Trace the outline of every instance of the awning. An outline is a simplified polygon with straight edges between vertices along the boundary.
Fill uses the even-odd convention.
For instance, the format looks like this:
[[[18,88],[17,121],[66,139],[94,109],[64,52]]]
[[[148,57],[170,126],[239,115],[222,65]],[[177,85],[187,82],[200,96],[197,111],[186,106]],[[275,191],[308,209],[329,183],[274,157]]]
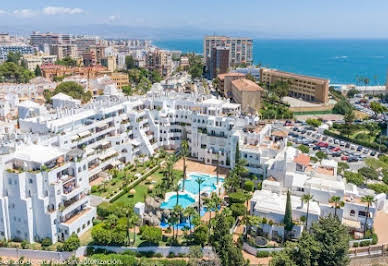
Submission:
[[[342,222],[344,225],[354,229],[361,229],[361,223],[359,221],[355,221],[343,218],[342,221]]]
[[[99,128],[107,127],[110,126],[106,123],[103,123],[97,126]]]
[[[111,149],[109,150],[103,154],[98,157],[100,158],[98,159],[103,160],[112,156],[116,154],[117,152],[113,149]]]
[[[80,133],[78,133],[78,136],[81,138],[86,137],[91,135],[91,132],[89,130],[85,130],[87,131],[84,131]]]
[[[93,154],[95,151],[94,149],[90,148],[86,148],[85,150],[86,156]]]

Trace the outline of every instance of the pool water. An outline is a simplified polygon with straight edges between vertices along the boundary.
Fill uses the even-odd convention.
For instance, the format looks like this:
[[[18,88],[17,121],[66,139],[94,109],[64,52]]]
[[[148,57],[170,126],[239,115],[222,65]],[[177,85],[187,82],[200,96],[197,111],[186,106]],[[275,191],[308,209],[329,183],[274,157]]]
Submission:
[[[199,186],[196,180],[199,177],[205,178],[203,179],[206,181],[201,184],[201,193],[206,192],[210,193],[212,192],[216,192],[217,188],[216,183],[217,185],[217,177],[215,176],[209,175],[207,174],[191,173],[185,182],[185,190],[193,194],[198,195],[199,190]],[[224,178],[219,177],[219,183],[223,183],[224,182]],[[180,184],[181,189],[183,184],[183,179]]]
[[[185,208],[195,203],[195,199],[186,194],[184,194],[178,196],[178,205],[179,205],[183,208]],[[175,207],[177,199],[177,195],[172,195],[168,200],[168,201],[162,203],[160,207],[160,208],[165,209],[172,209]]]

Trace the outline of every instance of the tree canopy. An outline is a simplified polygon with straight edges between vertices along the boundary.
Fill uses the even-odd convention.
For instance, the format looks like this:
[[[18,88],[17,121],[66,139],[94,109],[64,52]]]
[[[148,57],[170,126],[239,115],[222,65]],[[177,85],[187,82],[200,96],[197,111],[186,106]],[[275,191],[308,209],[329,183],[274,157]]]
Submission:
[[[67,81],[61,83],[57,86],[53,92],[46,90],[44,91],[44,95],[47,102],[51,102],[51,97],[59,93],[63,93],[72,97],[75,99],[79,99],[84,103],[88,102],[92,97],[92,95],[90,91],[85,92],[83,87],[77,83],[72,81]]]
[[[297,243],[287,242],[285,248],[281,251],[274,254],[270,264],[273,266],[288,265],[301,265],[305,266],[314,265],[326,266],[339,265],[337,266],[347,265],[349,261],[348,255],[349,243],[349,237],[347,229],[336,217],[329,215],[330,216],[320,218],[320,220],[312,225],[310,232],[303,232],[302,236]]]
[[[74,59],[70,57],[64,57],[63,59],[55,61],[57,65],[61,65],[69,67],[73,67],[77,66],[77,61]]]

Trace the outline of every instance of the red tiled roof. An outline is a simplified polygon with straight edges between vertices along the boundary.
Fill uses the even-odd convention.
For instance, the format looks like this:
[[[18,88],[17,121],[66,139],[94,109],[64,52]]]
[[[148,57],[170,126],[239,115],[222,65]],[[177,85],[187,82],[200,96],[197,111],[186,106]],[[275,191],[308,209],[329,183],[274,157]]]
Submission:
[[[262,88],[254,82],[250,80],[246,79],[237,79],[232,81],[233,86],[234,86],[240,91],[261,91],[264,89]]]
[[[300,154],[294,158],[294,162],[296,163],[304,166],[308,166],[310,163],[310,157],[307,155],[302,153]]]

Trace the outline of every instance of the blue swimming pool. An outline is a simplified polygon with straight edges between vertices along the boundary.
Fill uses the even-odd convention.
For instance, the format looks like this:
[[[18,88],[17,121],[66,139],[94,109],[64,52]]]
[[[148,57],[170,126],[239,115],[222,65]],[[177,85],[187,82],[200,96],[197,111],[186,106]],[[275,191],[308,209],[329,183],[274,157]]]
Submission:
[[[178,205],[179,205],[183,208],[185,208],[195,203],[195,199],[190,196],[186,194],[184,194],[178,196]],[[172,195],[167,201],[162,203],[160,206],[160,208],[165,209],[172,209],[175,207],[177,200],[177,195]]]
[[[216,192],[217,188],[216,183],[217,185],[217,177],[212,175],[196,173],[191,173],[185,182],[185,190],[193,194],[198,195],[199,189],[198,183],[196,181],[197,178],[200,177],[204,178],[205,182],[201,184],[201,193],[203,192],[207,192],[211,193],[212,192]],[[219,177],[219,183],[223,183],[224,182],[224,178]],[[183,183],[183,179],[180,183],[180,187],[182,187]]]

